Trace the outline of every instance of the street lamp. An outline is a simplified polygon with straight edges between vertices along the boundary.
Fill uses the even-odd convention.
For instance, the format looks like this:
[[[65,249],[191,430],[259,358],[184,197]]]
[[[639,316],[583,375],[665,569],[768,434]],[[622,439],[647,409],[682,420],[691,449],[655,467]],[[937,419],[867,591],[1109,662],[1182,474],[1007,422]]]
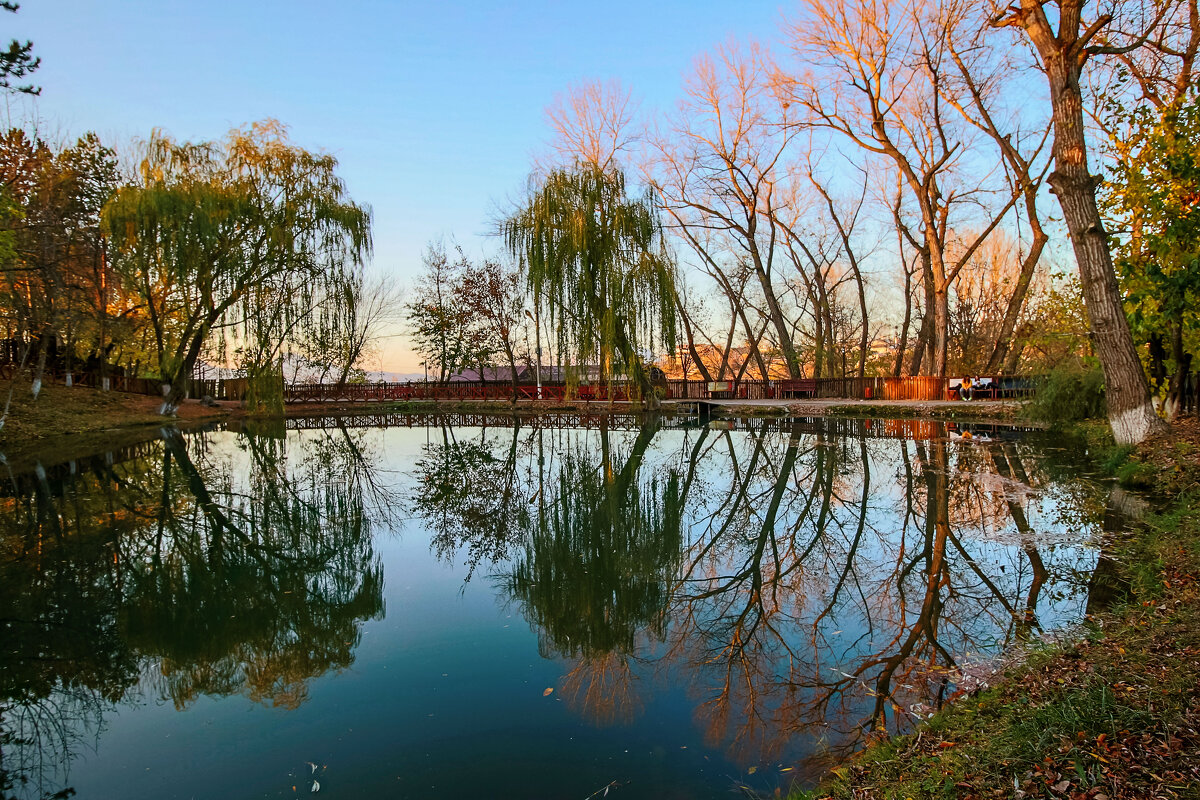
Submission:
[[[540,314],[535,317],[527,308],[524,313],[529,318],[535,322],[536,363],[535,367],[536,393],[537,400],[542,400],[542,386],[540,373],[542,350],[540,342]]]

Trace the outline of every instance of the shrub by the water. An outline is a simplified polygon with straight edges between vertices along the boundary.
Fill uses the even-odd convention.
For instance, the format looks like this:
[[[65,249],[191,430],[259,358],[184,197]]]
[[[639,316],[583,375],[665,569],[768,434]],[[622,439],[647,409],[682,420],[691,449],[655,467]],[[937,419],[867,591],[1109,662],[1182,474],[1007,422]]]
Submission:
[[[1032,401],[1027,405],[1026,412],[1031,418],[1054,425],[1059,425],[1104,416],[1106,412],[1104,378],[1102,370],[1098,366],[1073,363],[1058,366],[1048,374],[1038,389]]]

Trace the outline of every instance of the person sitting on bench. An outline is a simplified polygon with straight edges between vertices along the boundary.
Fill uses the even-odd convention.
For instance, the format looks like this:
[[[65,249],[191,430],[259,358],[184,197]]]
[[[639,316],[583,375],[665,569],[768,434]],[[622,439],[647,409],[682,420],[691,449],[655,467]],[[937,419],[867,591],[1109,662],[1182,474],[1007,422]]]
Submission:
[[[959,389],[960,397],[964,400],[973,400],[974,391],[973,378],[969,376],[964,379]]]

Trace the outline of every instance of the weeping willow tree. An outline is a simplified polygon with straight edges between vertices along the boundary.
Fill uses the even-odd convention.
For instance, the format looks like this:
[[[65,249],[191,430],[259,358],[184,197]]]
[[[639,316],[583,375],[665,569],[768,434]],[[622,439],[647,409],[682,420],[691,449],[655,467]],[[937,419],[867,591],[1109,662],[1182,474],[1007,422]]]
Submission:
[[[234,343],[236,359],[252,381],[252,396],[266,400],[277,395],[268,388],[282,381],[277,359],[285,338],[327,298],[339,296],[339,288],[350,284],[371,248],[370,211],[350,201],[332,156],[312,153],[289,143],[285,126],[268,120],[233,132],[221,143],[179,143],[156,131],[145,145],[137,181],[119,190],[103,211],[105,229],[114,245],[114,266],[130,289],[138,294],[151,327],[164,394],[161,413],[171,416],[185,396],[191,371],[206,345]]]
[[[621,371],[636,383],[646,404],[658,403],[643,359],[658,343],[669,349],[675,346],[676,332],[674,272],[662,246],[659,220],[650,196],[629,199],[621,171],[578,162],[573,169],[554,170],[531,194],[528,204],[501,224],[508,250],[521,262],[527,283],[540,307],[545,306],[558,337],[558,352],[572,353],[577,364],[598,357],[602,381]]]

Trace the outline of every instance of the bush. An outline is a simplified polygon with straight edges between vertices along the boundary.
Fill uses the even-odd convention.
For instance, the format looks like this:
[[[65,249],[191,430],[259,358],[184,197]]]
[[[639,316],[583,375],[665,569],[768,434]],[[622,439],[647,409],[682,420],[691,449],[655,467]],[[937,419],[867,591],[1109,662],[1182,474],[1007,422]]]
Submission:
[[[1030,403],[1026,407],[1026,413],[1030,418],[1056,426],[1093,418],[1103,417],[1106,411],[1104,379],[1102,370],[1098,366],[1073,363],[1058,366],[1046,376]]]

